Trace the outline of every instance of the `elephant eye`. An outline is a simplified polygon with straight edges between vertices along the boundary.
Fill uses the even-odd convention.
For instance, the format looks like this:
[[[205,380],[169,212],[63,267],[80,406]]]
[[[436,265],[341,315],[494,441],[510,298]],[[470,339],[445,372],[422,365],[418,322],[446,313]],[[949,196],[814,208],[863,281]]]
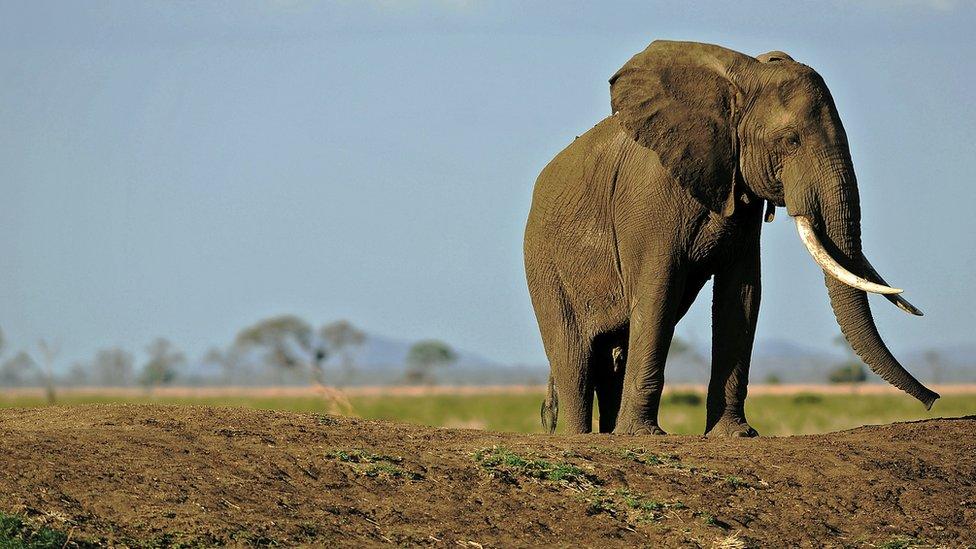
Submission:
[[[800,137],[796,134],[790,134],[785,137],[783,141],[788,151],[792,151],[799,147],[800,143]]]

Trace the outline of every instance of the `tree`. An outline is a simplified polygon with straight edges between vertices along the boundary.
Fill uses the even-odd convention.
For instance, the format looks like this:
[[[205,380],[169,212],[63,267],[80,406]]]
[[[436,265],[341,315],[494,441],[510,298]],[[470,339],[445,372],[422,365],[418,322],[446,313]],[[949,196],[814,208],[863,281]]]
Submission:
[[[433,379],[432,375],[434,368],[452,365],[457,359],[457,355],[446,343],[436,340],[424,340],[416,343],[410,348],[407,358],[406,380],[410,383],[431,383]]]
[[[691,346],[681,338],[675,335],[672,338],[669,348],[669,357],[679,357],[688,353],[693,350]]]
[[[171,383],[176,377],[178,367],[185,363],[185,355],[174,347],[170,341],[164,338],[157,338],[146,348],[149,358],[142,371],[140,378],[141,384],[148,388]]]
[[[21,351],[0,365],[0,384],[7,386],[16,386],[23,385],[26,381],[27,374],[36,371],[37,365],[33,358],[27,352]]]
[[[834,338],[834,343],[846,350],[847,358],[831,371],[828,378],[831,383],[846,383],[855,384],[864,382],[867,378],[866,370],[863,363],[851,348],[846,340],[841,335]]]
[[[101,386],[125,386],[131,383],[133,372],[134,359],[132,354],[120,348],[109,348],[100,350],[96,353],[92,367],[96,382]]]
[[[923,357],[930,370],[932,382],[937,384],[942,382],[943,360],[941,355],[936,349],[930,349],[925,351]]]
[[[668,357],[669,363],[688,362],[700,373],[706,373],[709,365],[707,360],[698,351],[694,340],[688,341],[674,334],[669,347]]]
[[[211,365],[215,365],[219,367],[221,371],[221,378],[225,383],[232,382],[236,379],[236,371],[237,361],[234,359],[233,352],[226,353],[218,347],[210,347],[204,354],[201,359],[201,364]]]
[[[308,368],[312,379],[316,384],[324,385],[324,374],[322,366],[329,354],[323,341],[316,337],[310,325],[302,319],[292,315],[282,315],[263,320],[239,332],[235,340],[235,346],[245,349],[256,348],[265,350],[265,359],[274,366],[286,370]]]
[[[339,353],[341,358],[342,381],[347,383],[354,373],[354,366],[351,354],[352,348],[361,346],[365,340],[365,333],[354,326],[347,320],[338,320],[322,327],[319,332],[320,336],[326,343],[331,351]]]
[[[49,404],[54,404],[56,400],[56,396],[54,382],[53,363],[60,353],[60,347],[58,344],[49,342],[44,339],[38,341],[38,346],[43,362],[43,366],[42,375],[44,380],[46,397]]]
[[[66,379],[69,384],[75,386],[80,386],[90,382],[90,371],[87,365],[81,362],[74,362],[69,369]]]

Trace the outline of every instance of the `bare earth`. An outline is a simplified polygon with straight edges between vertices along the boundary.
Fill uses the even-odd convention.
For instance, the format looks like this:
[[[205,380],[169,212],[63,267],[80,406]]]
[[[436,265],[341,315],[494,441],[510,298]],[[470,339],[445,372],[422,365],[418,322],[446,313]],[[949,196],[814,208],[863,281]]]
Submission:
[[[788,545],[875,546],[895,542],[963,546],[976,545],[976,416],[869,427],[825,435],[744,440],[638,436],[544,436],[443,429],[331,416],[224,408],[116,405],[0,410],[0,512],[22,514],[37,526],[43,524],[71,533],[71,542],[160,546],[177,542],[241,545],[425,545],[451,547],[571,546],[784,546]]]

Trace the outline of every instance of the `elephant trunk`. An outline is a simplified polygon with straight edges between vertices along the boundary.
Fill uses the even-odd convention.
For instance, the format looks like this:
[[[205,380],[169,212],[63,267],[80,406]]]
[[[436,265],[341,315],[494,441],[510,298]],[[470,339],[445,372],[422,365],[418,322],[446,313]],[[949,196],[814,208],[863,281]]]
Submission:
[[[929,409],[939,395],[924,386],[904,368],[892,354],[880,336],[874,321],[865,291],[849,285],[825,273],[825,280],[833,312],[844,336],[854,351],[874,372],[893,385],[918,399]],[[880,279],[873,271],[867,272],[867,260],[862,256],[859,196],[852,165],[848,155],[834,156],[837,165],[828,167],[818,189],[819,215],[819,238],[827,252],[845,269],[859,276]]]

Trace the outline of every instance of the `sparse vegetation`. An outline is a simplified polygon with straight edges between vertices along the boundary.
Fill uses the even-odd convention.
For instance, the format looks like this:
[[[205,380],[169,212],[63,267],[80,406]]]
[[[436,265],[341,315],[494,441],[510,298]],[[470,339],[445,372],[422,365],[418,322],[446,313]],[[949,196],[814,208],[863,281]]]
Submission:
[[[880,549],[909,549],[928,546],[930,545],[916,538],[908,536],[897,536],[883,542],[877,546]]]
[[[404,461],[402,457],[374,453],[359,449],[352,449],[348,450],[334,450],[326,453],[325,458],[349,464],[356,471],[364,476],[372,478],[383,477],[393,479],[403,478],[416,481],[425,478],[422,473],[404,470],[401,465]]]
[[[660,512],[669,505],[647,499],[644,495],[628,490],[607,490],[600,488],[594,488],[584,493],[583,498],[587,505],[586,510],[588,515],[605,514],[624,521],[630,524],[637,524],[657,520],[661,518]],[[682,504],[678,503],[676,508],[685,508]]]
[[[474,460],[478,463],[493,476],[509,482],[515,482],[520,478],[526,478],[549,482],[559,483],[577,490],[582,490],[600,484],[597,479],[584,471],[579,467],[567,462],[554,462],[531,456],[522,456],[509,449],[496,447],[479,450],[474,455]]]
[[[694,465],[683,463],[677,455],[671,454],[661,454],[653,453],[641,448],[626,449],[622,451],[616,451],[610,447],[603,451],[611,454],[616,453],[622,458],[653,467],[680,471],[684,473],[715,481],[723,481],[734,489],[749,486],[747,482],[739,477],[733,476],[724,476],[710,469]]]
[[[64,532],[43,526],[37,528],[18,516],[0,512],[0,549],[40,549],[72,547],[94,547],[94,545],[76,541],[70,544],[69,536]]]

